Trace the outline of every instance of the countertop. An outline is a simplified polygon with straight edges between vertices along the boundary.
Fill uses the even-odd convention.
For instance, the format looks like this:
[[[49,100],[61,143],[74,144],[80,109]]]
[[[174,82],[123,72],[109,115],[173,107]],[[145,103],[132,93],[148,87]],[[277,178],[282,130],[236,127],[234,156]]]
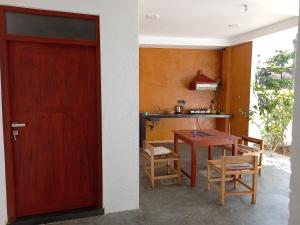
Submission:
[[[198,117],[207,118],[231,118],[234,116],[231,114],[213,114],[209,113],[193,114],[179,114],[155,113],[149,113],[146,115],[145,115],[142,113],[139,114],[145,118],[145,119],[149,120],[153,119],[166,118],[200,118]]]

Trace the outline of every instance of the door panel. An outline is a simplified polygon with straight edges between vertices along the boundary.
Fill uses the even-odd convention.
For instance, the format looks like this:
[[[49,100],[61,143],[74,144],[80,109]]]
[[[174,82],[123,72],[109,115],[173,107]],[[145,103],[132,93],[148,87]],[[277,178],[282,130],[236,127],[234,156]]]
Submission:
[[[252,49],[252,42],[242,44],[225,48],[223,52],[222,77],[222,87],[219,96],[219,102],[222,110],[226,113],[233,114],[234,118],[230,119],[231,123],[231,133],[239,136],[244,135],[248,135],[249,120],[248,115],[242,114],[241,111],[245,112],[249,112],[250,98],[250,91],[251,71]],[[217,129],[228,131],[229,129],[229,125],[228,121],[220,120],[217,123]]]
[[[248,116],[241,113],[241,111],[245,112],[249,112],[250,98],[251,69],[252,51],[252,42],[247,43],[231,47],[231,72],[230,76],[231,82],[230,107],[230,112],[235,115],[231,122],[231,130],[232,134],[239,135],[248,135],[249,120]]]
[[[13,144],[15,174],[17,217],[84,207],[96,207],[98,203],[98,176],[97,169],[99,132],[97,128],[97,95],[96,52],[94,47],[66,45],[17,42],[8,42],[9,79],[12,117],[13,121],[26,123],[26,127],[18,129],[19,134]]]

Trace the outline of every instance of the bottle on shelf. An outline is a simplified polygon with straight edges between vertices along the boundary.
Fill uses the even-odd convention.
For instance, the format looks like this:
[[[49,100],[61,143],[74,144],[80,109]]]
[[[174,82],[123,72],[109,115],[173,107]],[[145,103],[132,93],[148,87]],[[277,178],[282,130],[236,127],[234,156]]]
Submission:
[[[196,137],[197,133],[197,129],[196,126],[194,126],[192,132],[192,136],[195,137]]]
[[[216,114],[217,112],[215,105],[215,101],[213,100],[211,100],[211,102],[210,106],[211,112],[212,114]]]

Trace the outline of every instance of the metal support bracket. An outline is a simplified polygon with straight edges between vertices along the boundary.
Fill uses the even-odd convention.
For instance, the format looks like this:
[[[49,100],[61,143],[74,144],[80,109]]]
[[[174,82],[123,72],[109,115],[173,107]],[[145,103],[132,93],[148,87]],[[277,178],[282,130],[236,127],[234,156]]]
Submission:
[[[152,131],[157,123],[158,124],[159,124],[160,118],[150,118],[146,120],[150,121],[150,125],[149,125]]]

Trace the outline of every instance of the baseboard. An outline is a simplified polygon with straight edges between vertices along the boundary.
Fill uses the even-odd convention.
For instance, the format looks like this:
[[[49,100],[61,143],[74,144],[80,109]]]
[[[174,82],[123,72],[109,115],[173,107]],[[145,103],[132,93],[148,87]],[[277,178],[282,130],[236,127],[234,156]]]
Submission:
[[[25,217],[17,219],[14,223],[9,223],[9,225],[35,225],[47,223],[57,222],[61,221],[68,220],[83,218],[101,215],[104,215],[104,210],[103,208],[97,209],[93,209],[90,208],[86,209],[79,209],[67,211],[56,213],[45,214],[41,215]]]

